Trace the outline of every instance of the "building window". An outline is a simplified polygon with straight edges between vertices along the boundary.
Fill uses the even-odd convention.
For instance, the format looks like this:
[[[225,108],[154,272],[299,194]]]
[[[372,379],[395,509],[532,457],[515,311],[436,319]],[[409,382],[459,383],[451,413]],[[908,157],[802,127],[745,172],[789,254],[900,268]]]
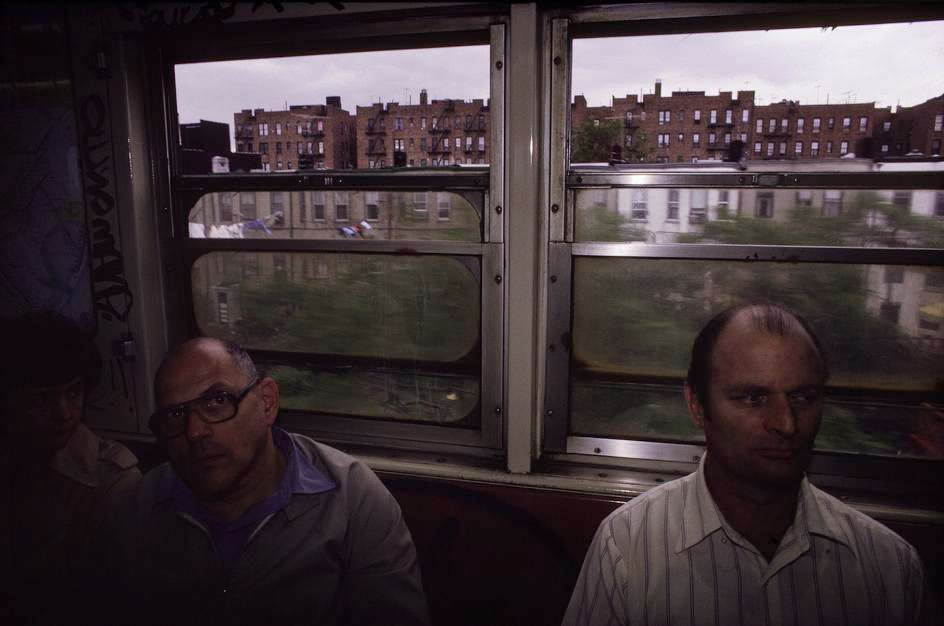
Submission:
[[[403,130],[404,126],[403,124],[403,120],[401,117],[397,117],[396,119],[395,117],[395,123],[394,130]]]
[[[657,146],[661,148],[669,146],[669,133],[661,133],[657,135]]]
[[[413,208],[414,212],[423,213],[427,213],[427,192],[417,192],[413,194]]]
[[[826,144],[826,153],[828,154],[832,154],[833,152],[833,142],[832,140],[828,140]]]
[[[299,199],[298,204],[298,208],[299,222],[305,222],[307,219],[306,192],[300,192],[298,195]]]
[[[866,117],[860,117],[859,120],[859,132],[865,132],[867,129],[868,122],[868,118]]]
[[[730,109],[726,109],[725,112],[725,123],[728,124],[732,124],[733,122],[733,111]]]
[[[461,137],[457,136],[454,139],[454,146],[456,150],[462,149],[461,148]]]
[[[232,194],[228,192],[224,192],[220,194],[220,222],[233,222],[232,199]]]
[[[814,141],[809,145],[811,145],[810,152],[810,156],[814,157],[818,156],[819,152],[819,143],[818,141]]]
[[[741,143],[742,141],[746,146],[747,142],[747,137],[748,139],[747,133],[741,133],[739,138],[740,138]]]
[[[796,131],[799,135],[800,134],[804,132],[805,121],[805,118],[798,118],[796,122]]]
[[[692,138],[692,143],[693,147],[699,147],[700,145],[700,133],[693,133]]]
[[[346,221],[349,219],[348,210],[348,192],[334,192],[335,211],[336,221]]]
[[[887,284],[902,284],[904,281],[904,269],[900,267],[886,266],[884,274],[884,282]]]
[[[755,142],[754,145],[754,150],[753,150],[756,155],[760,155],[762,150],[762,142]]]
[[[700,123],[701,117],[701,110],[696,108],[693,112],[693,121],[696,123]]]
[[[830,131],[831,130],[835,128],[835,117],[829,117],[827,121],[827,127]]]
[[[427,119],[425,116],[420,118],[420,125],[421,129],[426,129],[427,127]]]
[[[313,210],[312,219],[316,221],[325,221],[325,201],[324,196],[325,192],[319,191],[314,191],[312,203]]]
[[[759,134],[763,132],[763,120],[762,118],[758,118],[755,122],[755,132]]]
[[[773,142],[768,142],[767,144],[766,155],[768,157],[772,157],[774,154],[775,146]]]
[[[774,196],[773,192],[758,192],[756,197],[755,212],[755,216],[759,218],[772,218],[774,211]]]
[[[796,196],[796,203],[797,207],[812,207],[812,190],[798,190]]]
[[[319,155],[323,155],[324,153],[324,142],[322,141],[318,141],[317,144],[317,151]]]
[[[485,151],[485,137],[483,136],[479,136],[478,139],[478,149],[480,152]]]
[[[716,142],[716,133],[712,132],[708,134],[708,144],[713,146]]]
[[[851,117],[843,117],[842,123],[842,127],[843,131],[847,131],[850,130],[851,126]]]
[[[259,144],[260,150],[260,152],[264,153],[268,152],[268,142],[262,142]]]
[[[883,132],[890,132],[891,128],[891,121],[887,120],[883,122]]]
[[[267,136],[268,134],[268,124],[266,123],[259,123],[258,125],[259,135],[262,136]]]
[[[278,170],[282,170],[283,168],[283,162],[280,160],[278,160],[276,164],[276,169]]]
[[[944,114],[936,114],[934,118],[934,122],[933,131],[936,132],[941,132],[944,127]]]
[[[844,140],[845,141],[841,141],[840,146],[840,156],[842,156],[848,153],[848,148],[849,142]]]
[[[724,139],[724,143],[726,146],[731,144],[731,133],[725,133],[723,137]]]
[[[276,154],[281,154],[282,152],[282,143],[281,141],[277,141],[276,143],[275,141],[275,150]]]
[[[803,142],[797,141],[799,142],[795,142],[795,155],[797,156],[801,156],[803,151]]]
[[[253,142],[252,144],[251,142],[246,144],[246,152],[250,152],[249,153],[253,152]]]
[[[648,189],[632,189],[631,219],[634,220],[644,221],[648,219]]]
[[[780,142],[779,143],[779,154],[780,156],[784,156],[786,155],[787,147],[787,143],[784,141]]]
[[[817,117],[814,117],[812,123],[812,129],[814,133],[818,133],[820,130],[821,122],[821,118]]]
[[[887,153],[889,150],[889,145],[887,144],[882,144],[880,149],[883,154]]]
[[[217,316],[219,324],[229,324],[228,305],[228,294],[224,291],[217,291]]]
[[[298,142],[297,145],[297,151],[298,155],[303,154],[304,148],[304,146],[302,142]]]
[[[255,192],[249,192],[245,191],[239,193],[240,203],[240,220],[250,219],[254,219],[257,217],[256,208],[256,201]]]
[[[788,118],[783,118],[782,117],[780,126],[781,130],[785,132],[788,128],[789,122]]]
[[[727,212],[729,208],[729,190],[718,190],[718,199],[717,206],[720,212]]]
[[[703,223],[707,220],[708,193],[707,189],[692,189],[690,194],[689,223]]]
[[[899,320],[901,305],[901,303],[883,302],[880,307],[880,318],[892,324],[898,324]]]
[[[911,191],[894,191],[893,196],[892,203],[894,207],[907,211],[910,210],[912,201],[912,195]]]
[[[661,125],[665,124],[670,123],[671,119],[671,111],[667,110],[662,110],[658,112],[658,123]]]
[[[684,133],[678,133],[677,139],[680,145],[684,143]]]
[[[749,121],[749,110],[747,109],[742,109],[742,113],[741,120],[742,118],[742,123],[748,123]]]
[[[443,221],[450,220],[451,200],[450,194],[441,192],[437,194],[437,219]]]
[[[717,110],[713,109],[711,109],[709,113],[709,124],[713,124],[717,123]]]
[[[776,130],[776,119],[772,118],[771,117],[768,121],[768,133],[774,133]]]
[[[679,217],[679,189],[670,189],[668,192],[667,220],[674,221],[678,221]]]
[[[282,135],[282,124],[278,121],[275,126],[275,134],[278,135]]]
[[[379,220],[379,192],[373,191],[365,192],[366,214],[366,219],[369,221],[374,221]]]
[[[823,208],[822,213],[824,217],[837,217],[841,214],[843,197],[843,192],[838,190],[825,190],[824,195]]]

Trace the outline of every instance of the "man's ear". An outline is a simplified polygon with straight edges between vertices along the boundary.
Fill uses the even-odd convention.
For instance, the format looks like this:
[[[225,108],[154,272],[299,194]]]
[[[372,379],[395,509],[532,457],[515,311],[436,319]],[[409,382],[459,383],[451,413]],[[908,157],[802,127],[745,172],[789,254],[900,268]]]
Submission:
[[[275,380],[269,377],[263,377],[259,384],[263,403],[265,417],[267,424],[272,425],[275,421],[278,415],[280,394],[278,386]]]
[[[687,382],[684,387],[684,392],[685,398],[690,414],[692,420],[697,427],[704,430],[705,414],[703,408],[694,391]]]

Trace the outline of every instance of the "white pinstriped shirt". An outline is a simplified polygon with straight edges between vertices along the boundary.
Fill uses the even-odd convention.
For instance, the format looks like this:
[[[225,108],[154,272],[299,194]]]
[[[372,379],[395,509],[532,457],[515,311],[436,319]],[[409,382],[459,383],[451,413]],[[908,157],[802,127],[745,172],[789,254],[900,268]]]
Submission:
[[[931,623],[929,617],[919,618],[926,595],[924,569],[914,548],[891,530],[802,480],[796,515],[770,562],[724,520],[704,482],[704,456],[697,472],[651,490],[620,507],[602,522],[586,555],[563,625],[753,626],[758,625],[874,626]]]

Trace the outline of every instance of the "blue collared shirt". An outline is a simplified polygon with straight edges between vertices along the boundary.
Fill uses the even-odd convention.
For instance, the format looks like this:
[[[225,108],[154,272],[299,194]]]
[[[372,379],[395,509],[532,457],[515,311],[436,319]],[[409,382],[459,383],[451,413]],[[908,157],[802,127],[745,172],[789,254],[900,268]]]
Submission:
[[[169,473],[160,485],[158,501],[173,498],[177,513],[189,516],[201,524],[210,534],[216,553],[226,570],[230,571],[250,537],[267,520],[287,506],[293,494],[317,494],[336,489],[336,484],[310,462],[306,456],[296,451],[294,442],[285,430],[273,427],[273,439],[276,446],[283,455],[286,461],[285,470],[277,490],[261,501],[253,505],[239,517],[233,520],[223,520],[207,511],[190,489],[175,473]]]

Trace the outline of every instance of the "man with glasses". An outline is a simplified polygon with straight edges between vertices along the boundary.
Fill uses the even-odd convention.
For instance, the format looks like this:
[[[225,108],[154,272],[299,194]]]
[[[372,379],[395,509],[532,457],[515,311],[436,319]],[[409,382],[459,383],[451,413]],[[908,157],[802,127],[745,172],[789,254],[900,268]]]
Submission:
[[[102,601],[93,575],[97,568],[94,547],[99,544],[109,513],[123,495],[132,491],[141,477],[135,456],[122,444],[100,438],[83,424],[87,396],[96,385],[102,363],[91,337],[70,319],[48,312],[0,322],[0,343],[5,354],[0,365],[0,624],[42,624],[81,623],[92,617],[89,612]]]
[[[367,466],[349,456],[305,437],[273,427],[279,410],[279,387],[272,378],[260,376],[248,354],[233,343],[200,337],[182,344],[163,361],[154,380],[158,409],[150,420],[151,429],[166,446],[170,462],[146,474],[130,516],[122,519],[118,571],[122,584],[121,594],[136,620],[154,623],[193,624],[220,623],[427,624],[428,618],[415,548],[396,501]]]
[[[715,316],[696,337],[684,393],[694,423],[705,432],[706,453],[695,473],[653,489],[623,505],[602,522],[588,552],[564,620],[564,625],[643,624],[940,624],[919,557],[913,547],[884,526],[811,485],[805,477],[822,416],[822,388],[829,374],[821,346],[805,320],[779,305],[738,305]]]

